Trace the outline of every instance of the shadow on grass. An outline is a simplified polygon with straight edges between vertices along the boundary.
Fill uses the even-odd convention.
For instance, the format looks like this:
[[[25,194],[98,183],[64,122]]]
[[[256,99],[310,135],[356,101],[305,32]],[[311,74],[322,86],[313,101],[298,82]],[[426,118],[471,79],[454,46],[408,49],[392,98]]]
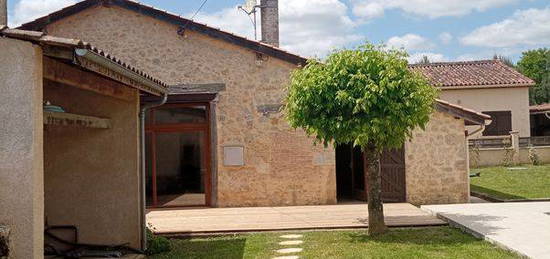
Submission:
[[[526,197],[520,196],[506,193],[498,191],[499,190],[489,189],[478,185],[472,184],[471,185],[471,190],[477,192],[484,194],[490,197],[492,197],[498,199],[510,200],[517,199],[529,199]]]
[[[173,258],[213,258],[240,259],[244,257],[246,241],[246,238],[228,238],[226,239],[189,239],[173,240],[172,245],[172,249],[170,252],[149,257],[150,258],[158,259]]]
[[[389,245],[393,244],[408,245],[416,245],[445,246],[445,247],[457,245],[462,245],[479,242],[479,239],[461,232],[460,230],[447,227],[429,227],[425,228],[403,229],[391,229],[388,233],[377,236],[369,236],[366,231],[363,233],[356,232],[348,234],[352,242],[365,243],[376,243]]]

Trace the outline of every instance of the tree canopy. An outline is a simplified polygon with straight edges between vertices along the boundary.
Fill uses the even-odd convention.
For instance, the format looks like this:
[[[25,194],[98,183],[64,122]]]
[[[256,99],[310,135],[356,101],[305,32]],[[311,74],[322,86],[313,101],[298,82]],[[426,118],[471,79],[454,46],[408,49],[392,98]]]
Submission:
[[[522,53],[522,56],[520,60],[517,64],[517,68],[521,73],[535,81],[536,85],[530,89],[530,100],[531,104],[550,103],[550,49],[546,48],[539,48],[541,49],[530,50]]]
[[[305,129],[306,133],[326,145],[330,143],[338,144],[351,143],[358,146],[374,145],[377,151],[381,152],[384,148],[399,148],[417,127],[423,128],[429,120],[438,91],[421,75],[408,69],[407,54],[403,50],[388,49],[382,45],[374,45],[369,43],[354,49],[337,51],[328,56],[327,61],[312,60],[303,68],[295,71],[292,75],[285,107],[287,119],[292,127]]]

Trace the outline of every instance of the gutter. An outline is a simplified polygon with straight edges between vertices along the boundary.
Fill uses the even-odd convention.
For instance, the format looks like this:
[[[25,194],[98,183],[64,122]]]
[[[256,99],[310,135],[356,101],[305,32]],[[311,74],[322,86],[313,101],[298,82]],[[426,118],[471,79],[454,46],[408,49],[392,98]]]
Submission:
[[[145,104],[142,106],[139,114],[140,124],[140,158],[141,162],[140,173],[140,205],[141,227],[142,225],[141,234],[141,247],[144,252],[147,248],[147,240],[146,209],[146,168],[145,135],[145,119],[147,111],[152,108],[160,106],[166,103],[168,96],[165,92],[162,99],[157,102]]]
[[[149,88],[154,90],[154,92],[148,89],[140,89],[140,90],[156,95],[160,95],[159,93],[167,93],[167,88],[139,74],[108,58],[98,54],[93,51],[86,49],[78,48],[74,51],[76,56],[83,58],[116,72],[141,84]]]
[[[469,137],[473,135],[479,133],[477,132],[481,132],[485,130],[486,126],[485,124],[479,126],[481,127],[471,132],[467,132],[466,137],[468,140],[468,136]]]
[[[467,132],[466,137],[467,138],[485,130],[486,126],[486,125],[490,125],[493,122],[492,119],[490,120],[485,120],[485,122],[481,125],[479,126],[481,127],[471,132]]]

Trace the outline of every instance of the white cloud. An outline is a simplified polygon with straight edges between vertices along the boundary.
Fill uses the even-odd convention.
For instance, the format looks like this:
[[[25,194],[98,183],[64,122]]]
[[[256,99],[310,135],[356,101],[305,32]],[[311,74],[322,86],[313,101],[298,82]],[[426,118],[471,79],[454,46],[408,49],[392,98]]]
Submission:
[[[353,6],[353,14],[364,19],[371,19],[383,16],[385,7],[381,4],[376,2],[362,1],[357,3]]]
[[[334,48],[338,48],[363,40],[364,37],[354,32],[355,24],[347,14],[347,7],[341,0],[281,0],[279,4],[280,6],[280,35],[281,47],[287,50],[306,56],[324,56]],[[236,8],[228,8],[215,13],[201,13],[194,19],[200,22],[204,22],[210,25],[217,26],[224,30],[238,34],[253,39],[253,27],[248,17],[241,11]],[[258,28],[260,28],[260,20],[258,16]]]
[[[195,16],[194,20],[201,23],[204,23],[210,26],[219,28],[229,32],[235,33],[241,36],[246,37],[250,39],[254,39],[254,28],[250,19],[246,15],[245,13],[237,9],[237,7],[232,8],[227,8],[217,12],[213,13],[199,13]],[[192,14],[185,16],[188,17],[192,15]],[[258,26],[259,24],[259,18],[258,20]],[[259,31],[257,35],[260,35]]]
[[[387,43],[388,46],[398,48],[403,48],[408,51],[413,50],[425,50],[432,49],[435,45],[425,38],[416,34],[409,33],[402,36],[395,36],[390,38]]]
[[[455,58],[455,60],[460,61],[483,60],[492,59],[496,55],[512,58],[517,57],[520,53],[526,49],[519,47],[513,47],[511,48],[499,48],[498,50],[492,49],[486,48],[488,49],[481,49],[478,51],[466,53],[460,55]]]
[[[487,47],[508,47],[520,45],[527,45],[550,44],[550,7],[543,9],[530,9],[517,11],[510,17],[500,22],[478,28],[461,39],[461,43],[467,45]]]
[[[491,8],[499,7],[520,1],[518,0],[354,0],[354,14],[360,17],[367,18],[381,17],[386,9],[399,9],[407,13],[431,18],[435,18],[449,16],[463,16],[471,13],[475,11],[481,12]]]
[[[448,60],[444,55],[439,53],[425,52],[417,52],[419,53],[414,53],[409,56],[408,59],[409,63],[414,64],[420,62],[423,58],[425,55],[429,60],[431,62],[443,62]]]
[[[20,0],[15,6],[13,10],[13,14],[10,14],[8,23],[9,23],[11,27],[19,26],[23,23],[28,22],[45,15],[58,10],[64,7],[75,4],[79,0]]]
[[[444,44],[448,44],[452,41],[453,37],[449,32],[442,32],[444,33],[440,33],[438,37],[439,37],[440,41]]]

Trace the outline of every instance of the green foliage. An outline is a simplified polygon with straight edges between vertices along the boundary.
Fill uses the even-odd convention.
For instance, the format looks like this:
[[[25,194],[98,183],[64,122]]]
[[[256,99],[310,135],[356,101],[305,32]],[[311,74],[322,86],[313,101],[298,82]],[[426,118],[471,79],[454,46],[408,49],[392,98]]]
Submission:
[[[418,64],[430,64],[431,62],[428,57],[424,55],[420,61],[419,60]]]
[[[493,57],[493,59],[497,59],[501,61],[508,66],[514,68],[515,66],[512,60],[509,58],[505,56],[496,54]]]
[[[168,252],[171,250],[171,245],[170,241],[166,238],[161,236],[156,236],[152,231],[150,227],[149,228],[148,226],[146,236],[147,234],[147,249],[145,253],[148,255],[153,255]]]
[[[530,100],[531,104],[538,104],[550,102],[550,49],[546,48],[539,48],[541,49],[530,50],[522,53],[522,56],[517,65],[518,70],[523,74],[536,82],[536,86],[530,89]]]
[[[533,166],[534,165],[540,165],[542,164],[539,156],[535,148],[536,147],[530,146],[528,152],[529,150],[528,156],[529,154],[529,158]]]
[[[408,69],[405,51],[385,48],[381,45],[366,44],[355,49],[338,51],[331,54],[326,61],[312,60],[303,68],[295,71],[292,75],[285,107],[286,117],[292,127],[305,129],[306,133],[326,145],[330,143],[336,144],[351,143],[357,146],[373,145],[380,153],[383,148],[396,148],[402,145],[416,127],[424,128],[432,111],[437,92],[423,76]]]
[[[516,151],[512,148],[504,148],[505,152],[502,160],[501,165],[505,167],[509,167],[515,164],[513,162],[514,155],[515,157]]]

